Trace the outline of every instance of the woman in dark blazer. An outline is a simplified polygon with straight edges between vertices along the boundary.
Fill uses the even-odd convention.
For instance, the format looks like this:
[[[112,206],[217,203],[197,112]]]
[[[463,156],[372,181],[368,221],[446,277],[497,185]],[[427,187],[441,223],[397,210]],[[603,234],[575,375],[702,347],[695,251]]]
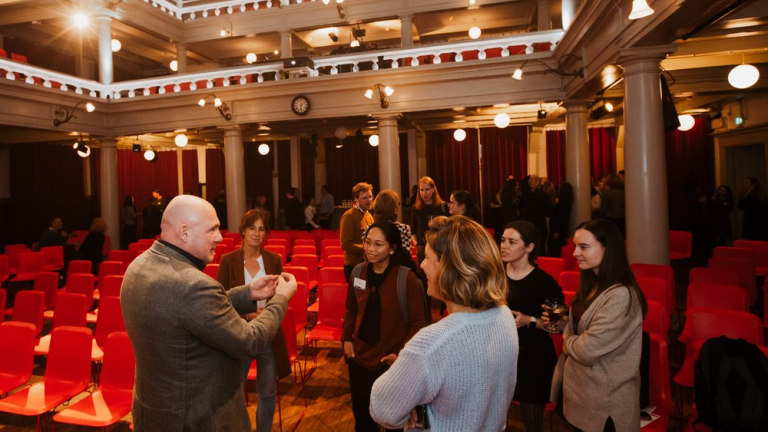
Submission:
[[[277,254],[261,249],[269,231],[267,214],[263,210],[255,209],[247,212],[240,222],[239,229],[242,239],[242,247],[222,256],[217,277],[218,282],[227,290],[247,283],[264,275],[278,275],[282,273],[281,259]],[[257,391],[259,400],[257,411],[257,432],[269,432],[273,422],[277,380],[291,374],[289,358],[284,336],[280,328],[269,347],[257,355]],[[257,304],[257,312],[245,315],[247,322],[256,317],[267,301]]]

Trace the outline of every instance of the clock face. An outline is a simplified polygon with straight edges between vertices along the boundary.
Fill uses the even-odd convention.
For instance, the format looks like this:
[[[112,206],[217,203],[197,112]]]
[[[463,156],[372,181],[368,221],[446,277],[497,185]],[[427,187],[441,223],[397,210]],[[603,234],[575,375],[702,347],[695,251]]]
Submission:
[[[310,109],[310,101],[306,96],[300,95],[294,98],[291,104],[291,107],[294,113],[298,115],[304,115],[308,113]]]

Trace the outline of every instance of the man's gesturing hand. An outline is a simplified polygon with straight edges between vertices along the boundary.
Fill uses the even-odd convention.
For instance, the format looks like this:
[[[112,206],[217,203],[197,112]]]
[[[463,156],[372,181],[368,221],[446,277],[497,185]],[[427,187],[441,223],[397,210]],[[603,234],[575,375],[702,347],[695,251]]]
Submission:
[[[251,295],[252,301],[265,300],[274,296],[277,285],[277,281],[280,276],[276,275],[267,275],[252,281],[249,287]]]
[[[290,300],[297,290],[297,282],[294,275],[287,273],[283,272],[278,279],[277,287],[275,293],[276,294],[280,294],[284,296],[289,300]]]

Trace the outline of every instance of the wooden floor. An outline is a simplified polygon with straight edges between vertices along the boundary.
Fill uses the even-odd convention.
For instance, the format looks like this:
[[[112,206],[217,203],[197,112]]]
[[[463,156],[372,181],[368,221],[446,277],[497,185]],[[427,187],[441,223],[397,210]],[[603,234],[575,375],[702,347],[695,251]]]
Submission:
[[[348,384],[348,375],[340,344],[336,343],[320,343],[317,353],[318,360],[316,368],[304,385],[293,383],[292,378],[285,378],[278,386],[282,416],[282,431],[291,431],[303,414],[303,417],[295,430],[311,432],[338,431],[354,431],[354,426]],[[672,384],[673,402],[678,397],[679,404],[673,403],[673,412],[668,431],[681,431],[686,421],[691,404],[691,389],[680,390]],[[26,432],[36,430],[36,418],[0,413],[0,432]],[[675,340],[680,330],[673,317],[672,329],[668,338],[670,342],[670,377],[674,375],[682,360],[682,351]],[[545,430],[552,432],[568,432],[572,430],[568,424],[554,413],[547,413],[545,419]],[[509,411],[506,431],[523,432],[523,428],[518,408],[513,405]],[[246,387],[250,402],[248,408],[254,429],[257,398],[255,391],[255,383],[249,382]],[[677,308],[684,308],[686,280],[678,280],[677,285]],[[130,414],[110,430],[117,432],[129,431]],[[303,367],[306,360],[308,366],[312,366],[313,350],[307,349],[298,356]],[[55,429],[61,432],[84,431],[93,429],[57,424]],[[39,358],[35,371],[34,381],[44,372],[44,366]],[[682,278],[687,278],[688,268],[676,268],[674,272]],[[272,431],[280,431],[280,418],[276,412]],[[52,430],[49,413],[44,424],[44,430]],[[440,313],[433,306],[433,322]],[[304,411],[304,398],[309,407]]]

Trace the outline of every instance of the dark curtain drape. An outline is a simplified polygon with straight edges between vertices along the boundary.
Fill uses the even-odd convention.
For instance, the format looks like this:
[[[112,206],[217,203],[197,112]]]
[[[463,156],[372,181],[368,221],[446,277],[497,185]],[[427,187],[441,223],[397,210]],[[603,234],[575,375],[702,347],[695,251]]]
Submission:
[[[565,168],[566,148],[565,144],[566,138],[566,134],[565,130],[548,130],[546,133],[546,154],[547,158],[546,163],[548,177],[556,187],[563,181],[565,181],[566,175]]]
[[[183,192],[186,194],[193,194],[191,195],[201,196],[201,190],[198,179],[198,172],[197,151],[194,149],[182,151],[182,166]]]
[[[224,162],[224,156],[221,148],[215,148],[211,149],[206,149],[206,190],[207,188],[206,198],[209,200],[213,199],[219,191],[225,189]]]
[[[274,201],[272,182],[272,174],[274,163],[274,155],[275,147],[273,142],[265,143],[270,146],[270,152],[266,155],[261,155],[258,151],[258,147],[263,143],[254,143],[248,142],[244,144],[244,153],[246,192],[246,200],[251,206],[255,205],[255,199],[257,195],[264,194],[267,199],[267,209],[271,211],[271,206]],[[270,220],[270,226],[274,228],[274,220]]]
[[[474,130],[467,130],[467,137],[463,142],[453,140],[453,130],[432,130],[425,132],[427,157],[427,175],[434,180],[441,197],[444,201],[448,201],[453,190],[463,189],[469,191],[475,198],[479,199],[480,185],[478,147],[478,136]]]
[[[611,127],[597,127],[588,129],[590,156],[590,174],[592,178],[597,179],[604,177],[612,173],[616,173],[616,142],[614,129]]]
[[[693,128],[686,132],[675,130],[665,135],[666,151],[668,196],[671,229],[695,232],[699,229],[703,216],[703,207],[698,201],[700,195],[711,197],[715,189],[714,166],[714,141],[711,135],[711,120],[708,116],[695,117],[695,124]]]
[[[302,199],[303,203],[306,203],[308,199],[315,196],[315,175],[316,157],[315,146],[310,141],[302,139],[300,142],[301,164],[301,185]]]
[[[10,146],[10,186],[11,196],[9,208],[10,218],[9,224],[3,227],[8,243],[24,243],[30,246],[39,240],[42,234],[47,228],[52,217],[59,216],[64,222],[65,230],[88,229],[94,217],[99,215],[93,196],[98,196],[99,190],[92,174],[92,196],[85,196],[84,173],[87,165],[91,171],[98,160],[93,154],[85,160],[79,157],[70,144],[27,144]]]
[[[366,182],[373,185],[375,194],[379,191],[378,149],[369,145],[365,140],[361,141],[356,136],[352,135],[343,140],[343,148],[335,148],[340,141],[334,138],[325,140],[326,175],[329,191],[334,197],[336,204],[340,205],[342,200],[352,200],[352,187],[359,182]]]
[[[407,133],[400,133],[398,137],[399,141],[400,169],[401,190],[397,191],[400,196],[401,203],[406,203],[410,195],[411,185],[409,185],[409,175],[408,152],[408,137]]]
[[[277,143],[278,159],[277,163],[278,167],[278,192],[279,196],[275,198],[278,203],[278,207],[281,212],[285,208],[287,200],[285,196],[285,193],[288,188],[293,186],[291,179],[291,167],[292,163],[290,151],[290,141],[280,141]],[[282,228],[279,224],[279,218],[275,218],[276,226]],[[296,185],[298,188],[300,185]]]
[[[508,175],[513,175],[517,179],[523,178],[528,173],[528,158],[527,154],[528,132],[528,126],[516,126],[502,129],[496,128],[485,128],[479,129],[482,146],[483,164],[483,175],[482,184],[484,195],[483,203],[477,202],[477,206],[481,206],[485,215],[489,214],[490,205],[496,194],[501,188]]]

